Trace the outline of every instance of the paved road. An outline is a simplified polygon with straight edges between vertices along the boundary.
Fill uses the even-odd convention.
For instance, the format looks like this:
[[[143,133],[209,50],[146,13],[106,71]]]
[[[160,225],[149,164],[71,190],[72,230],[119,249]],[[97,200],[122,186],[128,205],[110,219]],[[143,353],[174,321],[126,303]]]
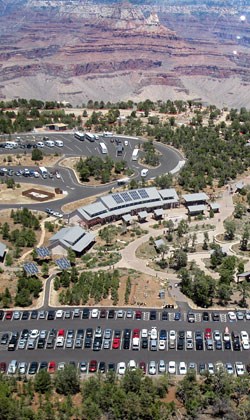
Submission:
[[[13,352],[7,351],[5,346],[0,346],[0,361],[8,362],[13,359],[30,362],[34,360],[40,362],[44,360],[48,361],[53,360],[57,362],[63,361],[68,362],[72,360],[77,363],[83,360],[89,361],[93,359],[99,361],[111,362],[128,361],[133,359],[137,362],[143,361],[147,363],[151,360],[158,361],[162,359],[167,362],[171,360],[178,362],[182,361],[199,363],[203,362],[207,363],[212,362],[222,361],[223,363],[241,361],[246,364],[250,362],[250,358],[249,351],[245,350],[238,351],[228,350],[205,350],[201,351],[191,350],[178,350],[174,349],[162,351],[151,351],[147,349],[142,349],[138,351],[128,350],[103,350],[95,352],[91,349],[55,349],[17,350]],[[201,321],[201,312],[196,312],[196,323],[187,323],[186,313],[182,313],[182,319],[179,321],[174,321],[174,312],[169,309],[169,321],[162,321],[158,310],[157,315],[157,320],[153,321],[149,321],[149,311],[143,311],[143,319],[139,320],[131,319],[57,319],[51,321],[44,320],[12,321],[0,321],[1,331],[20,331],[25,328],[29,329],[50,330],[51,328],[68,330],[69,329],[85,329],[89,327],[95,329],[98,325],[103,329],[107,328],[124,330],[126,328],[134,329],[135,328],[146,328],[149,330],[155,325],[159,331],[163,328],[167,330],[184,331],[189,330],[193,332],[198,330],[204,332],[206,328],[216,329],[223,333],[226,326],[229,327],[229,332],[245,330],[250,334],[250,321],[237,321],[231,322],[226,318],[225,313],[221,313],[219,322],[211,321],[205,322]]]

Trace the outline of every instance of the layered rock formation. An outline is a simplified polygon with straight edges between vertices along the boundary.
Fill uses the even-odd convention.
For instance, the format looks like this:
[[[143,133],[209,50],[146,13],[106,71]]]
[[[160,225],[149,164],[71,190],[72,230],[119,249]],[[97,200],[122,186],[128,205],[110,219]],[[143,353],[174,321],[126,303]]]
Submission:
[[[76,0],[61,1],[51,0],[1,0],[0,5],[0,28],[1,34],[0,57],[0,94],[2,98],[20,97],[67,100],[75,104],[85,103],[88,99],[101,100],[143,99],[191,98],[200,97],[207,101],[221,105],[226,104],[230,106],[247,106],[250,102],[250,90],[246,95],[246,86],[250,82],[249,71],[250,53],[249,49],[250,27],[247,21],[242,25],[237,14],[232,11],[226,17],[219,11],[206,12],[201,15],[191,8],[174,10],[170,7],[152,8],[148,6],[134,6],[127,2],[107,4]],[[222,81],[231,81],[232,87],[227,83],[219,90]],[[233,94],[237,86],[237,97]]]

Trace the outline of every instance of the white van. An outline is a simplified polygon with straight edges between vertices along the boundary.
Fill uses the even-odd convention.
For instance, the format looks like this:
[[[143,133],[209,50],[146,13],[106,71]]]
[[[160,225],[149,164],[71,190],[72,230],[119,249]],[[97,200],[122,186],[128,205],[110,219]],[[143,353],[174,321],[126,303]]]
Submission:
[[[141,172],[141,177],[146,177],[148,173],[149,170],[147,169],[142,169]]]
[[[138,337],[134,337],[132,341],[132,350],[139,350],[140,344],[140,339]]]
[[[42,142],[38,142],[37,145],[38,148],[44,148],[44,143]]]
[[[54,147],[55,146],[55,142],[52,140],[46,140],[45,143],[46,146],[50,147]]]
[[[63,141],[59,140],[56,140],[55,143],[55,145],[59,147],[63,147],[64,145]]]

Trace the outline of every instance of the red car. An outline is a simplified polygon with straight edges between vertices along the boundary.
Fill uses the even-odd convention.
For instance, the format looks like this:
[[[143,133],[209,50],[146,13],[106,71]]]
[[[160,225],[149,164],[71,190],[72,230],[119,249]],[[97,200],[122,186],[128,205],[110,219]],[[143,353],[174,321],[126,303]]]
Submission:
[[[58,338],[60,336],[64,337],[65,333],[64,329],[60,329],[58,332]]]
[[[145,362],[141,362],[139,364],[139,368],[144,372],[142,373],[146,374],[146,363]]]
[[[112,348],[115,349],[119,349],[120,347],[120,338],[115,338],[114,337],[113,342]]]
[[[141,319],[142,317],[142,312],[139,310],[138,309],[135,313],[135,318],[137,319]]]
[[[134,329],[133,332],[133,338],[139,338],[140,336],[140,331],[137,327],[137,329]]]
[[[48,372],[50,373],[54,373],[56,370],[56,363],[54,361],[50,361],[52,362],[49,362],[48,367]]]
[[[4,362],[0,362],[0,372],[5,373],[6,371],[6,363]]]
[[[93,373],[97,371],[97,361],[95,360],[91,360],[89,364],[89,372]]]
[[[13,315],[13,312],[11,311],[7,311],[5,317],[6,320],[11,320]]]
[[[205,331],[205,339],[211,339],[212,337],[212,333],[211,328],[206,328]]]

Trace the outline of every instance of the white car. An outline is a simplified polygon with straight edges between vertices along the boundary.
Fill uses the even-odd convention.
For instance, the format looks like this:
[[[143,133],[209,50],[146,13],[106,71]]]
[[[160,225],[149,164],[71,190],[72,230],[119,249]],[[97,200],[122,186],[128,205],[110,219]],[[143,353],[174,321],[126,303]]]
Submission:
[[[208,372],[213,375],[215,373],[214,368],[214,367],[213,363],[208,363]]]
[[[215,330],[213,334],[215,342],[216,341],[220,341],[221,340],[221,336],[219,331],[217,330]]]
[[[245,316],[246,320],[250,320],[250,312],[248,309],[245,314]]]
[[[187,373],[187,366],[185,362],[180,362],[179,365],[179,374],[182,375],[186,375]]]
[[[192,331],[186,331],[186,339],[192,339],[193,337],[193,335]]]
[[[154,361],[150,361],[149,364],[148,373],[151,375],[155,375],[156,373],[156,362]]]
[[[59,174],[57,171],[56,176],[56,178],[59,179],[61,178],[60,172]]]
[[[249,341],[242,341],[242,346],[243,350],[249,350],[250,348],[250,346]]]
[[[245,331],[241,331],[241,335],[240,333],[241,337],[241,340],[244,341],[249,341],[249,334]]]
[[[18,345],[18,349],[25,349],[27,341],[26,339],[20,339]]]
[[[44,340],[47,336],[47,330],[41,330],[39,334],[39,335],[40,338],[44,338]]]
[[[18,370],[20,374],[25,374],[27,370],[27,363],[25,362],[20,362],[18,365]]]
[[[242,362],[235,362],[235,367],[237,376],[241,376],[244,375],[245,371],[244,366]]]
[[[170,330],[169,333],[169,340],[175,340],[176,338],[176,332],[174,330]]]
[[[63,310],[59,309],[61,310],[57,310],[55,315],[56,316],[54,317],[58,319],[63,318],[63,312],[64,314]]]
[[[38,314],[38,319],[46,319],[46,313],[43,309],[42,311],[39,311]]]
[[[234,373],[233,365],[230,363],[226,363],[225,367],[228,374],[233,375],[231,374],[235,374]]]
[[[135,360],[130,360],[128,363],[127,367],[131,370],[136,370],[136,364]]]
[[[21,315],[19,311],[14,311],[13,314],[13,320],[19,320]]]
[[[223,340],[226,341],[230,341],[230,336],[229,331],[227,326],[225,329],[225,331],[223,336]]]
[[[93,310],[92,308],[91,314],[91,318],[98,318],[99,312],[100,311],[96,308],[94,308]]]
[[[56,347],[63,347],[64,345],[64,337],[60,336],[58,338],[57,336],[56,343]]]
[[[158,336],[157,328],[156,327],[152,327],[150,335],[151,340],[157,340]]]
[[[176,362],[174,361],[170,361],[168,365],[168,373],[171,374],[175,374],[176,372]]]
[[[165,340],[159,340],[158,349],[161,350],[165,350],[166,348],[166,344]]]
[[[117,318],[123,318],[124,317],[124,313],[122,309],[121,309],[117,311]]]
[[[60,370],[58,371],[63,370],[65,369],[65,362],[59,362],[58,365],[57,370]]]
[[[164,361],[165,360],[160,360],[158,365],[158,369],[159,373],[165,373],[166,371],[166,365]]]
[[[142,329],[141,332],[141,338],[147,338],[148,336],[148,330],[146,329]]]
[[[125,147],[126,146],[128,145],[128,141],[126,139],[124,142]]]
[[[236,314],[235,312],[229,311],[228,313],[228,317],[230,321],[235,321],[237,319]]]
[[[39,331],[36,329],[32,330],[31,329],[29,336],[30,339],[37,339],[39,335]]]
[[[125,362],[120,362],[119,364],[118,362],[117,373],[120,375],[124,375],[126,370],[126,366]]]

